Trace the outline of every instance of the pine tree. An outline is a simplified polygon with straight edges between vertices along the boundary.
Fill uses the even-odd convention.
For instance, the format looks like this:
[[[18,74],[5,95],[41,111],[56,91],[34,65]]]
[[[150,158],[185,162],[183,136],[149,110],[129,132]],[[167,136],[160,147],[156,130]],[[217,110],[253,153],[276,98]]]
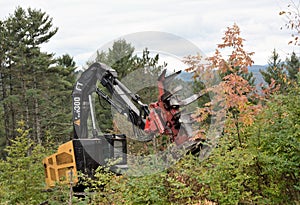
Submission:
[[[121,79],[129,73],[132,69],[132,67],[134,56],[133,57],[134,47],[129,43],[125,41],[127,40],[121,39],[119,40],[114,42],[111,49],[110,47],[108,50],[107,57],[107,64],[117,71],[119,78]]]
[[[4,110],[3,106],[0,106],[0,116],[1,116],[0,121],[0,159],[3,155],[3,150],[5,146],[6,142],[5,133],[5,128],[4,124],[5,124]],[[6,47],[4,39],[5,39],[4,27],[3,23],[0,19],[0,70],[2,68],[5,61],[5,47]],[[3,91],[4,87],[3,80],[3,75],[1,71],[0,74],[0,105],[1,105],[3,100],[5,96],[5,94]]]
[[[44,80],[43,91],[46,95],[43,95],[43,110],[40,112],[43,117],[42,125],[43,129],[49,131],[54,138],[53,140],[60,142],[64,142],[70,139],[70,135],[72,131],[72,125],[71,121],[72,117],[72,101],[71,94],[75,83],[76,77],[75,73],[76,65],[73,59],[70,55],[66,54],[56,59],[56,64],[50,67],[46,70],[47,76]]]
[[[276,86],[280,86],[281,93],[285,91],[287,87],[287,77],[286,73],[284,69],[284,64],[281,60],[278,53],[277,53],[275,49],[274,49],[270,58],[268,62],[268,66],[266,70],[267,71],[260,70],[261,75],[262,73],[263,79],[269,84],[267,85],[271,85],[272,81],[274,80]]]
[[[39,145],[36,145],[33,140],[30,139],[30,130],[27,130],[24,121],[18,122],[17,135],[15,139],[11,141],[10,145],[6,147],[5,151],[7,156],[5,160],[0,159],[0,204],[38,204],[45,200],[45,193],[42,192],[43,188],[43,183],[40,182],[43,178],[43,167],[41,163],[40,163],[43,157],[43,153],[45,152],[44,148]]]
[[[123,38],[114,42],[111,48],[108,49],[108,52],[101,51],[97,51],[97,55],[94,62],[99,62],[104,63],[108,65],[117,71],[119,80],[128,74],[132,66],[133,62],[133,57],[134,47],[132,47],[130,43],[127,43]],[[96,113],[96,118],[100,121],[99,126],[100,130],[105,133],[113,130],[113,127],[111,107],[106,101],[100,99],[100,104],[96,103],[95,107]],[[99,85],[100,89],[107,93],[106,94],[110,95],[105,88]],[[87,65],[91,64],[93,62],[88,62]]]
[[[288,73],[288,76],[290,80],[295,81],[297,78],[297,74],[299,73],[300,69],[300,60],[299,58],[295,53],[294,51],[291,56],[289,57],[291,58],[287,58],[285,63],[285,67]]]
[[[57,31],[57,28],[53,27],[51,18],[45,13],[40,10],[29,9],[25,10],[18,6],[15,12],[1,23],[1,38],[5,40],[1,42],[1,66],[0,70],[1,78],[1,96],[2,100],[4,125],[5,129],[6,142],[9,143],[10,139],[14,139],[16,135],[16,123],[21,120],[24,120],[28,129],[32,127],[30,136],[36,143],[42,143],[46,136],[54,136],[55,140],[61,141],[69,137],[69,132],[71,132],[71,94],[75,79],[74,71],[76,67],[72,58],[68,55],[55,59],[53,54],[46,53],[41,51],[40,46],[50,40]]]

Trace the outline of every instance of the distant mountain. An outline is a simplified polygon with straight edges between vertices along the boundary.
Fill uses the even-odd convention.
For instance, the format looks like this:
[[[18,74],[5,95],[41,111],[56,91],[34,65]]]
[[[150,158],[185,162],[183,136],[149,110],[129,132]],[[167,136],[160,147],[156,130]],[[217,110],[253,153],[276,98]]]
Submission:
[[[178,75],[178,78],[186,82],[190,82],[193,81],[193,73],[188,72],[184,71],[180,71],[182,72]]]
[[[263,79],[262,74],[261,76],[260,70],[266,70],[267,66],[268,65],[254,65],[248,68],[250,73],[251,72],[252,72],[254,77],[255,77],[255,83],[256,85],[260,85],[261,83],[265,84],[266,83]],[[178,78],[184,81],[189,82],[193,81],[193,73],[185,72],[187,71],[183,71],[179,74]]]
[[[266,83],[263,78],[260,72],[260,70],[264,70],[262,71],[266,70],[267,66],[268,65],[254,65],[248,68],[250,73],[251,72],[252,72],[254,77],[255,77],[255,83],[257,86],[261,84],[261,83],[266,84]]]

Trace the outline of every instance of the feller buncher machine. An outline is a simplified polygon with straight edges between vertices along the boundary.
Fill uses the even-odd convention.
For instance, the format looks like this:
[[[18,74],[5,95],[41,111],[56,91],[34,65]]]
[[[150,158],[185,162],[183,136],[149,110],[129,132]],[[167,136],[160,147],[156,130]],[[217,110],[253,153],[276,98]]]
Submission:
[[[180,86],[170,91],[166,87],[181,71],[176,72],[170,75],[166,76],[166,70],[163,71],[157,80],[158,96],[157,101],[148,105],[143,103],[138,95],[132,92],[123,84],[118,79],[117,71],[102,63],[94,63],[80,75],[82,76],[77,80],[72,93],[73,105],[73,118],[74,138],[59,147],[56,153],[43,159],[45,174],[45,179],[47,188],[51,188],[55,186],[57,182],[69,182],[71,174],[74,185],[78,182],[78,171],[91,176],[99,166],[105,166],[109,160],[113,160],[118,159],[118,163],[114,164],[110,168],[113,172],[120,173],[127,170],[127,149],[126,136],[123,134],[98,134],[93,107],[92,95],[95,93],[102,99],[106,101],[119,113],[126,116],[127,120],[135,126],[151,136],[160,135],[164,135],[169,136],[170,140],[176,146],[182,146],[186,141],[190,141],[192,136],[190,125],[191,121],[190,116],[182,116],[181,108],[197,100],[203,94],[199,93],[195,94],[183,100],[178,99],[175,94],[182,88]],[[98,87],[99,83],[107,90],[106,93]],[[111,95],[106,95],[108,91]]]

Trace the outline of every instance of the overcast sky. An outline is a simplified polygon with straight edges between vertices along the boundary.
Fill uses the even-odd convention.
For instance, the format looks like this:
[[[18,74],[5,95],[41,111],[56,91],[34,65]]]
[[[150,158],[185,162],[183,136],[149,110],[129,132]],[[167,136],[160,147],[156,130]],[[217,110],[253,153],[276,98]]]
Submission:
[[[0,0],[0,19],[5,19],[9,14],[13,12],[18,5],[24,8],[30,7],[43,10],[53,18],[54,26],[59,28],[58,33],[42,48],[46,51],[54,53],[58,56],[67,53],[73,56],[78,66],[83,65],[93,54],[98,49],[109,42],[117,39],[125,35],[130,35],[137,32],[151,31],[166,32],[180,37],[189,41],[201,49],[206,56],[212,55],[216,47],[216,44],[220,43],[226,27],[231,26],[235,23],[241,28],[241,36],[246,39],[245,46],[245,50],[255,52],[253,59],[255,64],[260,65],[267,64],[267,60],[271,55],[272,50],[275,48],[283,60],[290,53],[294,50],[299,54],[299,48],[288,44],[290,36],[288,31],[279,29],[285,24],[284,18],[278,15],[279,11],[285,8],[289,1],[283,0],[163,0],[153,0],[149,1],[141,0],[120,1],[114,0],[107,1],[97,0]]]

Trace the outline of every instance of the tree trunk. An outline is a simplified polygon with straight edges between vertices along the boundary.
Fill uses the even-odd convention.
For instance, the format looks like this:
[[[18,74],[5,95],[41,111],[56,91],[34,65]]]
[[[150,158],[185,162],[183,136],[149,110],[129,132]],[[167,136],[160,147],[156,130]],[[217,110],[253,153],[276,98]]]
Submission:
[[[35,98],[35,116],[36,132],[36,138],[38,143],[41,144],[41,128],[39,116],[39,106],[37,98]]]
[[[10,102],[10,106],[8,107],[10,107],[11,121],[11,127],[9,127],[10,131],[11,131],[10,136],[10,138],[15,138],[16,136],[16,124],[15,111],[14,106],[12,102]],[[9,85],[9,89],[10,91],[9,95],[13,95],[13,80],[11,72],[12,73],[11,69],[12,71],[11,65],[10,67],[9,82],[10,82]]]
[[[4,115],[4,127],[5,131],[6,145],[9,145],[9,140],[10,136],[9,129],[9,121],[10,123],[9,116],[9,109],[6,103],[3,103]],[[5,83],[3,79],[4,79],[4,74],[2,73],[0,74],[1,84],[1,92],[2,100],[6,98],[7,96],[6,87]]]
[[[39,116],[39,106],[38,99],[36,96],[34,99],[34,114],[35,128],[36,128],[35,132],[37,143],[41,144],[41,128]],[[37,89],[37,83],[36,76],[34,76],[34,88]]]
[[[25,119],[26,130],[27,129],[29,129],[29,109],[28,100],[26,98],[26,94],[27,88],[26,83],[24,79],[22,79],[22,102],[24,102],[24,105],[23,116]]]

